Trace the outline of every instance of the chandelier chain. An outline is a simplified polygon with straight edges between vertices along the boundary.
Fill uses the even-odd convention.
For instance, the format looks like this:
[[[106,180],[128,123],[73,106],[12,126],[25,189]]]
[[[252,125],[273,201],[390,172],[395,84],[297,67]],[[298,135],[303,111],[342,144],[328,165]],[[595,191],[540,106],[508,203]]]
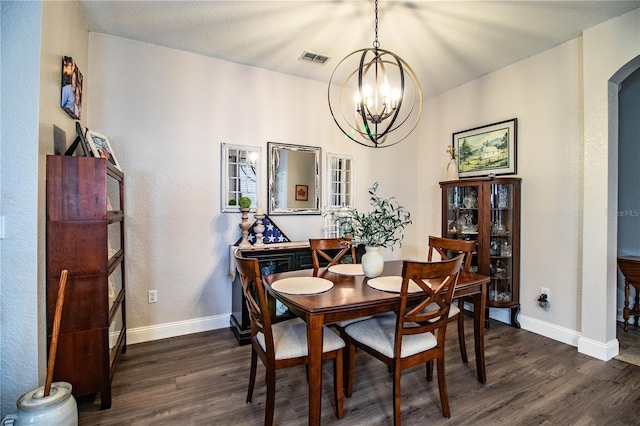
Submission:
[[[375,0],[375,39],[373,45],[376,50],[380,47],[380,44],[378,40],[378,0]]]

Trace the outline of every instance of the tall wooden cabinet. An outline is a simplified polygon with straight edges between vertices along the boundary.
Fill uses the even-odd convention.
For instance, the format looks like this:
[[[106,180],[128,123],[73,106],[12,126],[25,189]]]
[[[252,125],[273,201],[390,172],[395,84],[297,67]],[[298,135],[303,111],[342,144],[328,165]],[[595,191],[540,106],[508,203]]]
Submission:
[[[126,351],[125,275],[124,174],[105,159],[87,157],[47,156],[46,207],[47,334],[50,342],[61,271],[65,268],[69,271],[60,328],[53,380],[71,382],[75,396],[100,392],[102,409],[111,407],[111,382],[119,355]]]
[[[486,324],[488,328],[488,307],[509,308],[511,312],[511,324],[515,327],[520,327],[517,317],[520,310],[519,296],[520,260],[520,209],[521,179],[514,177],[500,177],[496,178],[478,178],[441,182],[442,198],[442,233],[443,237],[478,241],[478,247],[472,261],[472,268],[480,273],[491,276],[487,301]]]

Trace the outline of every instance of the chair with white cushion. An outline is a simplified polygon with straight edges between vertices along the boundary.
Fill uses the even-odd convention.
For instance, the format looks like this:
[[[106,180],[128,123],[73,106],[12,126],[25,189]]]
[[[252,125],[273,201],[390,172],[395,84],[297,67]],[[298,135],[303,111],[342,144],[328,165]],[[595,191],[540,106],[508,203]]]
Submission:
[[[464,253],[464,259],[463,270],[469,272],[471,267],[473,251],[475,251],[477,246],[477,242],[473,240],[461,240],[429,236],[429,247],[427,260],[430,261],[434,260],[434,252],[437,252],[442,260],[449,259]],[[458,306],[452,305],[450,310],[449,317],[449,322],[457,321],[458,335],[459,344],[461,356],[463,363],[467,364],[468,360],[465,341],[464,322],[464,305],[465,301],[471,302],[471,299],[460,298],[458,301]]]
[[[250,316],[252,353],[251,358],[250,378],[246,402],[251,403],[255,382],[257,366],[257,357],[259,356],[266,368],[266,377],[267,393],[266,400],[265,425],[272,425],[274,414],[276,370],[288,367],[307,364],[308,350],[306,324],[300,317],[276,323],[272,323],[258,262],[256,258],[243,258],[236,253],[235,260],[241,281],[248,311]],[[334,384],[336,415],[340,420],[344,416],[343,401],[343,350],[345,343],[342,339],[328,328],[324,326],[323,335],[323,360],[334,359]]]
[[[345,255],[350,254],[352,265],[357,263],[355,246],[350,236],[341,238],[337,238],[309,239],[309,240],[315,272],[320,268],[320,258],[323,258],[329,262],[327,268],[337,264],[342,260]],[[345,327],[357,321],[371,318],[371,316],[364,317],[340,321],[331,324],[338,332],[341,337],[345,339],[344,330]],[[345,353],[345,362],[349,364],[349,354]],[[346,381],[347,372],[344,372]]]
[[[388,364],[393,375],[394,425],[400,425],[401,409],[401,374],[402,370],[427,362],[437,361],[438,383],[442,409],[444,417],[450,417],[444,362],[446,329],[452,298],[464,256],[461,255],[453,259],[436,262],[403,261],[399,309],[396,316],[383,315],[349,325],[345,330],[347,337],[347,350],[351,353],[345,394],[352,396],[355,365],[355,346]],[[417,284],[422,291],[408,294],[409,282]],[[431,305],[432,309],[424,309]]]

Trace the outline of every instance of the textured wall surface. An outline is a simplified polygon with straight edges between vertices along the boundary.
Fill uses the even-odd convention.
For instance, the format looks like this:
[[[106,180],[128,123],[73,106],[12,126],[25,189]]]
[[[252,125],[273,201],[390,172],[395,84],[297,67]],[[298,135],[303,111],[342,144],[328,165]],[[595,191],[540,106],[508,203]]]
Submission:
[[[16,411],[16,401],[21,394],[37,386],[43,365],[39,356],[40,341],[38,312],[40,304],[37,281],[37,261],[38,121],[41,4],[37,2],[0,2],[1,42],[0,50],[2,67],[1,76],[1,134],[0,138],[1,166],[1,214],[6,218],[6,236],[0,243],[0,390],[2,416]]]

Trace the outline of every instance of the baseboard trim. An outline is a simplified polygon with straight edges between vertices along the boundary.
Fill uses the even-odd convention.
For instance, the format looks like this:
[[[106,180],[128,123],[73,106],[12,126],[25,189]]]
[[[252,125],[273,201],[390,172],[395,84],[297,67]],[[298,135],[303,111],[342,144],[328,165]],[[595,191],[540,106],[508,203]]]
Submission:
[[[601,360],[607,361],[619,355],[619,342],[616,338],[604,344],[581,336],[578,343],[578,352],[582,353]]]
[[[576,347],[578,346],[581,334],[574,330],[559,326],[530,317],[521,315],[517,318],[519,318],[521,326],[524,329],[566,344]]]
[[[229,321],[230,313],[226,314],[199,318],[194,319],[134,328],[127,330],[127,344],[133,344],[157,340],[195,333],[225,328],[229,328]]]
[[[529,331],[578,348],[578,352],[601,360],[608,361],[619,354],[619,341],[615,339],[605,344],[582,337],[579,332],[562,327],[527,316],[519,315],[518,318],[522,328]],[[224,328],[228,328],[230,313],[219,315],[169,323],[134,328],[127,330],[127,344],[134,344]],[[510,313],[508,309],[490,309],[490,318],[510,324]],[[465,305],[469,310],[473,310],[473,306]]]

